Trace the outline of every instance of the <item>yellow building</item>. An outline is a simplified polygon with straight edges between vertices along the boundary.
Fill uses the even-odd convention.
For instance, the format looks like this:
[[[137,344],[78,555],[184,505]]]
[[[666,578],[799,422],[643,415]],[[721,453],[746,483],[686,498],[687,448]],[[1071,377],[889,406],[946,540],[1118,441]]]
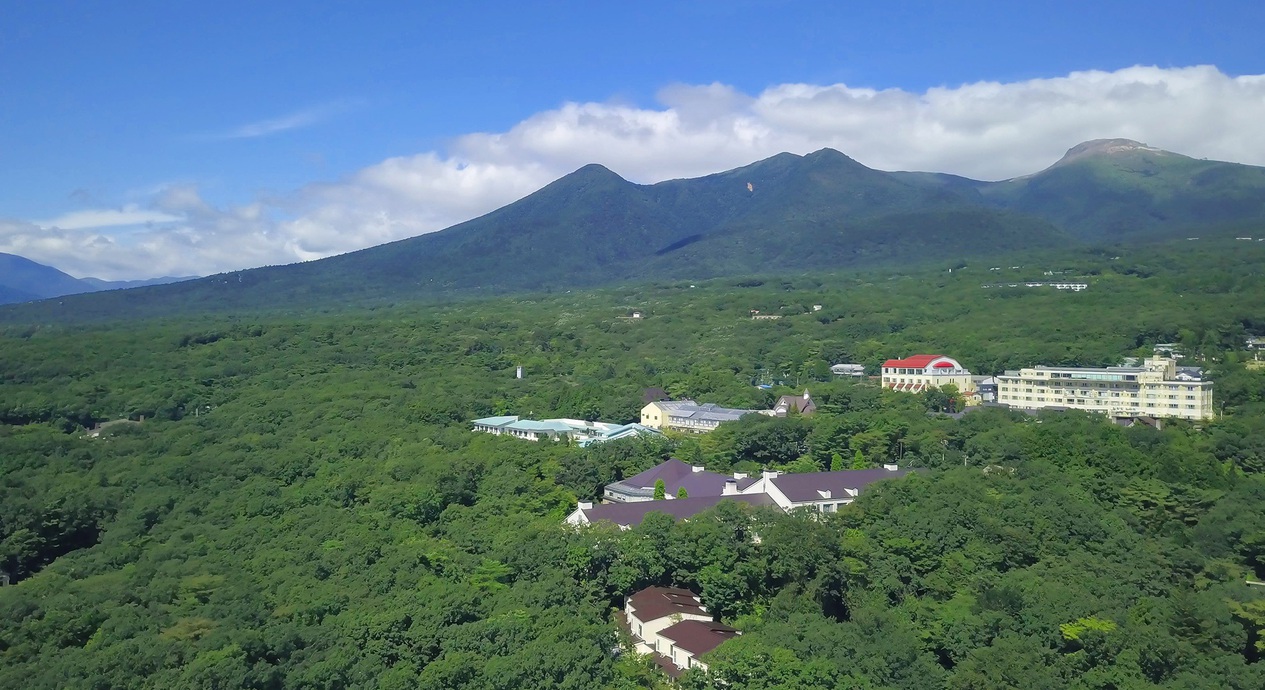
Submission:
[[[641,424],[652,429],[664,430],[668,429],[698,433],[713,431],[720,423],[739,420],[743,415],[752,413],[773,414],[769,411],[724,408],[710,403],[700,404],[690,400],[650,402],[641,409]]]
[[[1212,383],[1184,369],[1179,375],[1175,360],[1161,357],[1146,358],[1142,367],[1121,367],[1089,368],[1040,366],[1007,372],[998,376],[998,402],[1011,407],[1029,409],[1057,407],[1086,410],[1116,417],[1143,416],[1200,420],[1213,418]]]

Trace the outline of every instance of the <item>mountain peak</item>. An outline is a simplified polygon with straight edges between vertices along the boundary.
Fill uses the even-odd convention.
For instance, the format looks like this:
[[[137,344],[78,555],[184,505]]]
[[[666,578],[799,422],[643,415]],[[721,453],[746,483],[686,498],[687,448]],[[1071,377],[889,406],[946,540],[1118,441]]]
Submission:
[[[596,163],[589,163],[576,170],[567,177],[591,178],[615,178],[624,181],[622,177],[613,171],[603,165]]]
[[[1122,138],[1112,138],[1108,139],[1097,139],[1083,142],[1071,148],[1053,167],[1067,164],[1083,158],[1098,156],[1110,156],[1128,153],[1142,152],[1154,154],[1168,154],[1168,152],[1133,140]]]

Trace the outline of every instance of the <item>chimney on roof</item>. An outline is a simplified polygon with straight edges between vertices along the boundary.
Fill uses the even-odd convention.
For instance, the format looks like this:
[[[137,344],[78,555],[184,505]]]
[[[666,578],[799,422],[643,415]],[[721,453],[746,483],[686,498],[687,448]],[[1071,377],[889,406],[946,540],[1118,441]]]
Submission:
[[[810,399],[810,395],[808,389],[805,389],[804,393],[803,394],[803,400],[807,403]]]
[[[732,474],[735,480],[744,479],[749,476],[745,473],[736,472]]]
[[[704,471],[706,467],[702,466],[691,466],[691,469],[693,473],[699,473]]]
[[[592,502],[586,502],[582,501],[578,503],[578,509],[582,511],[589,510],[593,509],[594,505]]]
[[[890,472],[894,472],[899,469],[897,464],[884,464],[883,469]]]
[[[734,479],[727,479],[724,484],[722,491],[722,495],[726,496],[731,495],[738,495],[737,481]]]
[[[765,470],[761,472],[764,479],[771,479],[779,477],[779,472],[775,471]]]

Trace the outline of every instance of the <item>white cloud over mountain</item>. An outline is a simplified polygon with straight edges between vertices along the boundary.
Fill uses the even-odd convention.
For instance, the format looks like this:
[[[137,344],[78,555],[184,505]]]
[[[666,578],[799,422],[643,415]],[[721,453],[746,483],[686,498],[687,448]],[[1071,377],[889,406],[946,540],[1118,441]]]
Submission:
[[[166,189],[145,208],[131,207],[78,212],[42,223],[0,220],[0,251],[20,254],[78,275],[126,278],[213,272],[315,259],[438,230],[502,206],[587,163],[599,162],[632,181],[645,183],[706,174],[736,167],[785,151],[802,154],[825,147],[836,148],[867,165],[884,170],[929,170],[995,180],[1036,172],[1057,160],[1069,147],[1088,139],[1122,137],[1193,156],[1265,166],[1265,75],[1231,77],[1210,66],[1183,68],[1134,67],[1111,72],[1089,71],[1012,83],[985,82],[913,92],[832,85],[782,84],[751,96],[723,84],[670,86],[661,91],[657,108],[610,103],[572,103],[530,116],[505,132],[467,134],[444,150],[388,159],[335,181],[315,183],[278,198],[269,196],[228,208],[211,208],[191,186]]]

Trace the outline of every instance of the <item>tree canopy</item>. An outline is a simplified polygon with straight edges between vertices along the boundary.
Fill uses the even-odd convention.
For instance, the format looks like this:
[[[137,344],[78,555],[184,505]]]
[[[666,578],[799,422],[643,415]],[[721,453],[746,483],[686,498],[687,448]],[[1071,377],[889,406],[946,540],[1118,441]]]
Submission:
[[[680,681],[689,688],[1259,688],[1265,685],[1265,595],[1245,581],[1265,581],[1265,373],[1241,347],[1244,334],[1260,334],[1265,305],[1251,252],[1221,257],[1158,250],[1144,256],[1085,254],[1073,268],[1100,281],[1086,293],[981,289],[969,271],[864,277],[825,274],[750,285],[686,283],[437,306],[157,321],[87,327],[9,326],[0,331],[0,565],[12,582],[0,589],[0,688],[631,688],[663,685],[648,661],[616,650],[620,634],[613,612],[635,590],[651,584],[686,586],[743,635],[719,647]],[[825,365],[942,350],[980,373],[1033,364],[1108,364],[1175,340],[1214,378],[1221,420],[1125,428],[1076,412],[1029,417],[1003,408],[937,415],[938,401],[830,378]],[[727,503],[686,522],[655,513],[634,529],[562,527],[577,500],[600,498],[603,485],[649,468],[671,455],[716,471],[811,471],[894,462],[923,470],[873,487],[838,514],[782,513]],[[749,416],[706,434],[617,441],[586,447],[473,433],[468,421],[497,413],[633,421],[650,386],[702,401],[752,408],[810,387],[818,412],[784,418]],[[752,321],[751,308],[786,312],[782,320]],[[646,318],[620,320],[633,304]]]

